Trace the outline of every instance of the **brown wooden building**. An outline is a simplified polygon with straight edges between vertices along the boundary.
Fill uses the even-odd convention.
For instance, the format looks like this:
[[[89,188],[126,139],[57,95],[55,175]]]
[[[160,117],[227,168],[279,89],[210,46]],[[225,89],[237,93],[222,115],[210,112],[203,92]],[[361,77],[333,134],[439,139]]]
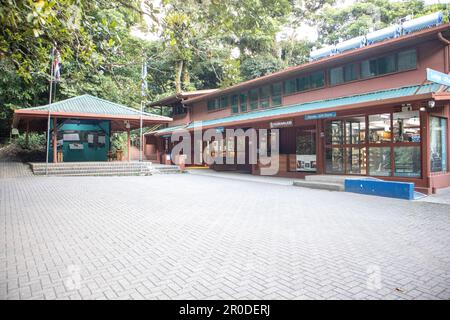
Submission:
[[[193,131],[197,121],[202,121],[202,129],[215,128],[280,128],[280,163],[279,176],[302,178],[311,174],[334,174],[371,176],[386,180],[414,182],[417,190],[427,193],[434,192],[436,188],[450,186],[449,161],[449,116],[450,94],[447,86],[426,81],[426,68],[448,74],[450,70],[450,23],[437,26],[340,53],[226,88],[197,94],[183,94],[152,103],[153,106],[169,106],[173,108],[173,121],[168,127],[146,135],[146,156],[163,163],[172,146],[169,135],[179,127]],[[259,175],[259,165],[224,165],[212,165],[215,170],[243,170]],[[226,155],[236,151],[236,141],[226,141],[218,149]]]

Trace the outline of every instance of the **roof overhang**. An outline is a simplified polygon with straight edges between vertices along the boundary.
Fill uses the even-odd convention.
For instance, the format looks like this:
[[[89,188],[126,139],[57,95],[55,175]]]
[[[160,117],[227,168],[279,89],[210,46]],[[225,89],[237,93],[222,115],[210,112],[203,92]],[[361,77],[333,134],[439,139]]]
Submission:
[[[60,112],[50,112],[50,116],[54,118],[67,119],[78,119],[101,120],[111,120],[113,131],[121,131],[125,130],[125,122],[129,123],[132,130],[140,127],[141,116],[137,115],[111,115],[88,113]],[[15,111],[13,118],[13,127],[24,127],[27,122],[32,124],[31,129],[37,130],[39,129],[46,128],[49,111],[20,109]],[[147,114],[142,116],[142,121],[144,126],[171,122],[172,118],[156,115],[153,117]]]
[[[418,94],[412,94],[390,98],[367,101],[356,103],[352,103],[331,107],[317,108],[317,109],[287,112],[282,114],[268,115],[267,116],[261,115],[258,116],[259,111],[254,112],[255,117],[243,120],[230,121],[229,117],[203,122],[201,128],[206,129],[220,127],[231,127],[264,122],[287,119],[302,116],[309,114],[339,111],[343,111],[373,107],[388,106],[392,106],[404,104],[411,104],[429,100],[442,101],[450,101],[450,92],[436,91],[438,92],[424,92],[425,90],[422,86],[417,86],[418,90],[422,88],[422,92]],[[148,133],[158,136],[166,135],[181,129],[191,131],[196,130],[199,126],[193,123],[187,125],[174,127],[172,131],[168,128]],[[280,110],[288,108],[290,107],[288,106],[277,108]],[[339,100],[346,97],[338,98]]]
[[[374,44],[342,53],[315,61],[309,62],[298,66],[290,67],[280,71],[261,77],[237,84],[233,86],[194,98],[187,100],[185,104],[190,104],[207,99],[215,98],[224,95],[256,87],[275,81],[280,81],[285,80],[296,75],[300,72],[311,72],[339,64],[345,64],[350,62],[356,58],[363,59],[381,53],[398,49],[405,47],[414,45],[421,42],[434,39],[439,40],[442,34],[447,35],[450,31],[450,22],[442,25],[392,39],[387,40]]]

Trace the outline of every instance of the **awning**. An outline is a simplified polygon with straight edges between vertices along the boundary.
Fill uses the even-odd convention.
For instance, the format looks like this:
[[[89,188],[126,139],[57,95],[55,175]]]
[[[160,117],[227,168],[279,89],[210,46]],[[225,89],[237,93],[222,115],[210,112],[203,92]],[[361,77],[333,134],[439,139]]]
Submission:
[[[111,127],[113,131],[123,131],[126,127],[125,123],[129,123],[132,130],[140,127],[140,120],[142,115],[143,126],[148,126],[161,123],[167,123],[173,120],[168,117],[147,113],[115,103],[89,95],[83,95],[46,105],[37,107],[15,110],[13,122],[14,127],[24,126],[26,120],[31,126],[31,130],[46,128],[46,120],[50,112],[51,117],[67,119],[80,119],[111,120]]]
[[[434,94],[440,89],[441,85],[437,84],[424,84],[371,92],[368,93],[324,100],[320,100],[287,106],[280,107],[261,110],[240,114],[238,114],[227,117],[191,123],[187,125],[166,128],[148,133],[158,135],[168,134],[176,130],[181,129],[191,130],[200,125],[204,128],[211,128],[219,126],[230,126],[261,121],[266,121],[274,119],[281,119],[315,113],[319,111],[323,112],[364,107],[394,103],[405,103],[434,98]],[[442,93],[438,93],[439,96],[442,97]]]

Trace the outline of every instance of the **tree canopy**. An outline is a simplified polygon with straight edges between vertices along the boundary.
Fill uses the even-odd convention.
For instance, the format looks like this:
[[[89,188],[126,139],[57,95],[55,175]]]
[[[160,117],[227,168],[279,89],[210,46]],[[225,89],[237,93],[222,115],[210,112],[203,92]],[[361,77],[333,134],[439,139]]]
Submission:
[[[49,95],[50,53],[54,47],[60,52],[62,63],[61,81],[57,82],[56,101],[86,93],[137,108],[141,101],[141,66],[146,60],[148,70],[146,100],[152,100],[181,91],[229,86],[234,84],[306,62],[312,47],[359,35],[385,26],[407,15],[420,15],[443,7],[425,6],[422,1],[414,0],[392,2],[380,0],[360,0],[349,6],[337,7],[334,0],[203,0],[162,0],[158,2],[151,0],[0,0],[0,137],[9,134],[11,116],[14,109],[47,104]],[[308,24],[317,28],[319,35],[317,41],[295,35],[279,38],[283,28]],[[142,38],[137,34],[152,35]]]

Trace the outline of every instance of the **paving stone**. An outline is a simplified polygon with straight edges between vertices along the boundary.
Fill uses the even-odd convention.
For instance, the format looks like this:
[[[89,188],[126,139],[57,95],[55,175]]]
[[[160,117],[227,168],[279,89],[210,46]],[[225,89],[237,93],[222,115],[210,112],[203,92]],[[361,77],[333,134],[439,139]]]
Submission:
[[[0,236],[0,299],[311,299],[450,299],[450,205],[427,202],[407,201],[299,188],[284,185],[187,174],[137,177],[33,177],[25,165],[0,163],[0,225],[4,231]]]

